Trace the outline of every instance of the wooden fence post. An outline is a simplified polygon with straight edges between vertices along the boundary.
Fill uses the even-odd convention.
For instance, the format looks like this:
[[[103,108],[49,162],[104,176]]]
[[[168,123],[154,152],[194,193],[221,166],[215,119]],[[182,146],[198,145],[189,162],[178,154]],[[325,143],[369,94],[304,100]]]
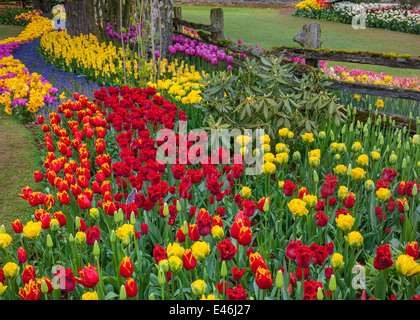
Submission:
[[[182,8],[177,6],[175,6],[173,7],[174,19],[177,19],[182,20]],[[178,24],[177,23],[176,30],[176,31],[182,33],[182,29],[183,29],[182,25]]]
[[[320,48],[322,43],[321,38],[321,34],[320,25],[317,23],[310,23],[309,26],[304,25],[299,33],[294,36],[293,40],[298,43],[303,47],[312,48]],[[316,68],[320,67],[319,66],[319,61],[316,59],[306,59],[306,64]]]
[[[224,23],[223,12],[222,8],[214,8],[216,9],[211,9],[210,17],[211,21],[211,25],[217,30],[214,34],[218,39],[224,39]]]

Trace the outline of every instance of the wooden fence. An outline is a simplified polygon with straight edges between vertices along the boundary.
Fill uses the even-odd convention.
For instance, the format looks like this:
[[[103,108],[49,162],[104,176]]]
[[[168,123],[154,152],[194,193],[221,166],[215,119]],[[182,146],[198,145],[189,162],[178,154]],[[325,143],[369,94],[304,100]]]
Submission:
[[[224,34],[223,11],[221,8],[211,9],[210,15],[211,19],[211,24],[202,24],[190,22],[182,19],[182,14],[181,7],[174,7],[174,17],[173,22],[176,34],[182,33],[182,26],[194,29],[198,34],[204,43],[216,45],[236,53],[244,53],[248,56],[259,59],[262,57],[281,57],[279,56],[302,58],[307,61],[307,65],[306,70],[308,71],[317,66],[319,60],[324,60],[346,62],[373,65],[381,65],[386,67],[397,68],[415,69],[420,70],[420,57],[416,56],[369,52],[325,49],[320,47],[321,42],[319,37],[320,33],[319,24],[313,23],[308,27],[305,25],[300,33],[293,39],[304,47],[279,46],[274,47],[270,50],[263,51],[253,46],[245,45],[240,45],[224,39]],[[354,83],[343,81],[333,80],[329,80],[332,84],[327,87],[329,89],[360,94],[385,97],[408,99],[420,101],[420,91],[395,87],[377,85]],[[298,36],[305,36],[306,31],[308,41],[299,40]],[[243,65],[239,60],[235,60],[233,65],[237,67]],[[186,38],[190,36],[183,34]],[[309,42],[311,47],[308,46]]]

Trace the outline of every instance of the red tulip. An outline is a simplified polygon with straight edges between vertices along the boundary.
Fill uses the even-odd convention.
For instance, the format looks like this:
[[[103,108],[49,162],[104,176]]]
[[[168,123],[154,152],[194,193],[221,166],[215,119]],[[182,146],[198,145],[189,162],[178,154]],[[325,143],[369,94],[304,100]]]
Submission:
[[[418,243],[417,241],[413,241],[415,242],[408,243],[406,247],[405,254],[410,256],[414,258],[414,260],[420,259],[419,258],[419,248]]]
[[[216,244],[216,246],[219,250],[220,258],[222,261],[227,261],[233,259],[233,258],[238,250],[238,248],[231,242],[230,238],[227,238]]]
[[[35,280],[35,276],[36,274],[35,269],[33,265],[26,265],[22,273],[22,282],[25,284],[29,283],[30,280]]]
[[[15,233],[19,233],[23,232],[23,226],[20,220],[18,219],[17,219],[13,222],[12,223],[12,227]]]
[[[87,288],[94,288],[95,286],[99,281],[99,276],[94,266],[89,263],[88,267],[78,268],[78,275],[80,276],[75,278],[76,282]]]
[[[266,270],[267,266],[267,265],[265,261],[261,255],[257,251],[256,253],[252,253],[249,255],[249,259],[250,263],[251,271],[255,274],[259,267],[265,268]]]
[[[27,255],[25,249],[21,246],[20,248],[19,246],[18,253],[18,259],[19,263],[25,263],[27,260]]]
[[[57,198],[59,202],[63,205],[66,205],[70,203],[70,199],[69,194],[65,191],[61,192],[57,192]]]
[[[121,276],[125,278],[129,278],[132,276],[133,272],[133,264],[130,258],[131,257],[127,257],[127,256],[123,258],[120,265],[120,269],[119,271]]]
[[[255,280],[258,287],[263,290],[270,288],[273,284],[273,279],[270,271],[267,269],[260,267],[258,267],[258,268],[255,275]]]
[[[86,195],[82,194],[81,194],[77,196],[77,200],[78,204],[81,209],[87,209],[91,207],[91,203],[89,199]]]
[[[186,270],[190,270],[195,268],[197,263],[196,259],[192,253],[193,252],[189,249],[187,249],[184,253],[182,258],[183,266]]]
[[[235,266],[233,267],[232,268],[233,279],[236,281],[240,281],[244,274],[245,270],[245,268],[244,268],[240,270]]]
[[[251,243],[252,239],[252,230],[248,227],[242,226],[239,232],[238,239],[238,243],[243,246],[247,246]]]
[[[390,249],[390,247],[387,243],[376,248],[376,256],[374,260],[374,267],[378,270],[382,270],[386,268],[391,267],[394,263],[392,259],[392,255]]]
[[[39,182],[43,180],[43,176],[41,172],[37,170],[37,171],[34,172],[33,176],[35,180],[35,182]]]
[[[132,298],[136,296],[138,292],[138,288],[136,282],[134,278],[130,278],[126,281],[125,286],[126,295],[131,298]]]
[[[98,226],[93,226],[86,230],[86,244],[89,245],[94,245],[95,241],[98,241],[99,244],[100,238],[100,233],[101,233]]]

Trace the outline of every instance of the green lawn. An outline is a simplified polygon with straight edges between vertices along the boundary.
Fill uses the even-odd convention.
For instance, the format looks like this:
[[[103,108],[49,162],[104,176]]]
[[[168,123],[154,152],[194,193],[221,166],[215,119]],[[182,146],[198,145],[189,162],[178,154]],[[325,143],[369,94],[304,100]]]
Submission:
[[[15,37],[17,36],[24,30],[25,26],[7,25],[0,25],[0,40],[2,40],[11,37]]]
[[[27,202],[18,196],[21,192],[23,187],[32,186],[35,192],[33,172],[42,166],[40,153],[36,146],[32,132],[21,123],[5,113],[3,110],[0,110],[0,211],[0,225],[5,225],[7,232],[12,232],[11,223],[18,218],[22,221],[27,221],[34,212]]]
[[[0,225],[6,226],[6,231],[13,234],[11,223],[18,218],[23,222],[28,220],[33,213],[33,209],[29,206],[28,202],[20,198],[18,194],[21,193],[23,187],[34,185],[33,172],[42,165],[40,153],[35,143],[34,136],[30,130],[21,123],[5,113],[1,107],[0,112],[0,182]],[[25,28],[22,26],[10,26],[0,25],[0,40],[10,37],[15,37]]]
[[[230,37],[235,41],[240,39],[245,43],[259,46],[268,49],[278,45],[299,46],[292,38],[300,31],[303,25],[313,22],[319,23],[321,27],[322,48],[366,51],[417,55],[420,56],[420,35],[416,35],[370,28],[355,30],[351,25],[294,17],[290,15],[290,10],[287,15],[284,10],[274,9],[236,8],[223,8],[224,18],[225,38]],[[340,62],[330,62],[329,65],[347,65],[352,68],[358,68],[378,72],[385,72],[390,75],[412,77],[420,75],[419,70],[396,69],[379,66],[373,66]],[[210,13],[211,7],[205,6],[182,6],[182,18],[189,21],[210,24]]]

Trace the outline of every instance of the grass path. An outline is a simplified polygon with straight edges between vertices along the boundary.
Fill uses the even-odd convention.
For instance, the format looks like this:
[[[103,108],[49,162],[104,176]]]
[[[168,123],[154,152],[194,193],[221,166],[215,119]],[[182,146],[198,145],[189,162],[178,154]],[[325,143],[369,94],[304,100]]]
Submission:
[[[30,129],[18,121],[8,115],[2,110],[0,110],[0,207],[0,224],[5,226],[7,232],[12,232],[11,223],[18,218],[25,222],[33,212],[29,204],[18,196],[24,186],[33,186],[33,172],[41,165],[41,159],[40,154],[34,139],[34,136]],[[16,36],[25,28],[21,26],[8,26],[0,25],[0,40],[10,37]]]
[[[378,52],[393,52],[401,54],[408,54],[420,56],[420,35],[416,35],[371,28],[355,30],[351,25],[296,17],[290,15],[292,11],[290,8],[280,9],[237,8],[227,7],[224,10],[224,19],[225,37],[230,37],[235,41],[240,39],[245,43],[255,45],[269,49],[277,45],[299,46],[292,38],[300,31],[303,25],[313,22],[319,23],[321,27],[321,38],[323,42],[322,47],[330,49],[339,49]],[[329,65],[341,65],[345,64],[352,68],[358,68],[380,72],[385,72],[390,75],[411,77],[420,76],[419,70],[398,69],[376,66],[338,62],[330,62]],[[184,20],[210,24],[210,6],[182,6],[182,16]]]

